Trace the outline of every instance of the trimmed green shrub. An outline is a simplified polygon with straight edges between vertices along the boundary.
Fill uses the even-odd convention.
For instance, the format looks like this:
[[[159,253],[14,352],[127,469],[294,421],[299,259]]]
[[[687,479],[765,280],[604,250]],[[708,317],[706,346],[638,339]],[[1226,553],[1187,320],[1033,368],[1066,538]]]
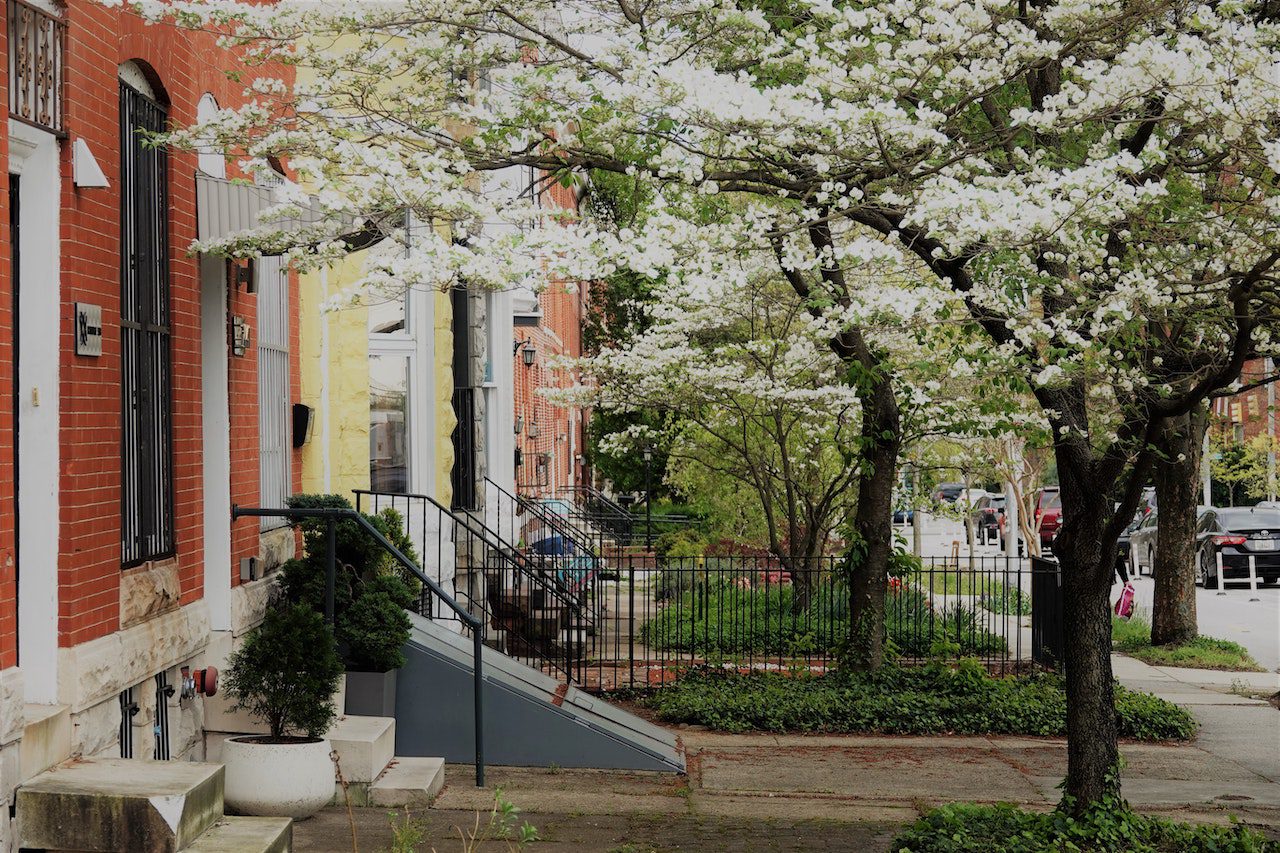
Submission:
[[[835,673],[820,677],[794,677],[778,673],[735,673],[718,670],[695,670],[673,685],[658,690],[646,702],[664,722],[697,724],[732,732],[748,731],[913,734],[1004,734],[1060,736],[1066,733],[1066,705],[1063,681],[1055,673],[993,679],[973,660],[950,665],[935,661],[926,668],[888,667],[873,673]],[[1185,709],[1148,694],[1133,693],[1116,686],[1116,708],[1120,737],[1145,740],[1188,739],[1197,731],[1194,719]]]
[[[241,647],[231,654],[225,678],[225,688],[238,707],[249,711],[252,716],[267,724],[273,737],[300,735],[313,738],[321,737],[329,728],[336,714],[333,699],[344,667],[336,652],[334,639],[320,614],[307,606],[284,603],[269,608],[262,623],[247,635]]]
[[[335,583],[334,590],[336,634],[340,650],[349,670],[381,672],[404,666],[402,648],[410,637],[411,623],[405,610],[413,607],[423,584],[355,521],[343,520],[335,524]],[[287,562],[282,569],[280,585],[285,598],[323,614],[327,566],[327,522],[322,519],[307,519],[299,523],[304,535],[305,557]],[[387,507],[376,515],[364,515],[370,524],[410,559],[417,558],[398,511]],[[293,495],[287,502],[291,507],[352,509],[350,502],[340,495]]]
[[[1247,827],[1187,824],[1133,813],[1124,803],[1105,802],[1075,819],[1061,809],[1046,814],[1027,811],[1005,804],[996,805],[952,804],[933,810],[900,834],[891,847],[899,853],[1047,853],[1073,850],[1094,853],[1278,853],[1280,845]]]

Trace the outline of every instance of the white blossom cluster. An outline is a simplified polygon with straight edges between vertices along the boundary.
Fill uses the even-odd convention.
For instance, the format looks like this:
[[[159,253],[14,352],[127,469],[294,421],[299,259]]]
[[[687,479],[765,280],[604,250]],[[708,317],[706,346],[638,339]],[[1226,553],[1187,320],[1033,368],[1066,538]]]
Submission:
[[[352,227],[374,225],[391,236],[369,269],[370,288],[467,281],[484,286],[604,277],[625,269],[663,281],[656,331],[616,358],[645,366],[652,379],[628,373],[641,400],[680,374],[687,382],[830,411],[857,404],[823,340],[863,328],[876,348],[934,349],[916,363],[949,367],[902,390],[905,401],[935,400],[950,382],[1001,371],[1040,394],[1082,383],[1105,410],[1149,404],[1229,367],[1238,354],[1275,351],[1276,282],[1271,273],[1280,252],[1280,26],[1262,0],[1120,2],[1116,0],[881,0],[870,5],[794,0],[774,10],[722,0],[680,0],[644,5],[616,0],[441,0],[248,3],[176,1],[136,4],[148,16],[219,29],[252,60],[285,65],[295,82],[282,84],[278,68],[246,86],[247,104],[172,137],[182,145],[215,143],[253,167],[284,156],[308,195],[283,199],[264,229],[218,248],[238,252],[285,249],[300,264],[332,261]],[[807,301],[809,321],[773,362],[786,379],[744,370],[750,351],[716,361],[686,339],[739,319],[733,303],[783,275]],[[549,220],[536,196],[486,193],[485,174],[527,166],[539,180],[575,181],[588,192],[592,171],[624,175],[653,191],[654,211],[638,224]],[[410,260],[403,257],[405,214],[433,225]],[[885,363],[913,378],[913,359],[897,354]],[[982,353],[971,352],[978,326],[989,336]],[[882,332],[897,317],[897,338]]]

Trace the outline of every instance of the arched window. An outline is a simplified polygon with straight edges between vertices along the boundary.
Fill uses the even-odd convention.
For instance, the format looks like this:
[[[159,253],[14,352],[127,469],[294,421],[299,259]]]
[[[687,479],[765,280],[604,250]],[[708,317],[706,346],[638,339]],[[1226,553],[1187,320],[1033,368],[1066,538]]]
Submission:
[[[154,79],[139,63],[130,62],[120,66],[119,100],[121,135],[121,374],[123,427],[122,456],[122,562],[125,567],[174,554],[171,391],[172,387],[168,210],[168,162],[165,150],[146,144],[146,133],[165,130],[168,114]]]

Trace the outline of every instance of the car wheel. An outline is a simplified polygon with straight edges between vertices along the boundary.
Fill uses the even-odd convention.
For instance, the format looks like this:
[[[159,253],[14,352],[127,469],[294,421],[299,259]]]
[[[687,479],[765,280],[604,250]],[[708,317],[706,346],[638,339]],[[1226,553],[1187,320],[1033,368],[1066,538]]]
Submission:
[[[1212,555],[1206,553],[1205,579],[1203,585],[1205,589],[1218,589],[1219,585],[1219,578],[1216,573],[1216,552]]]

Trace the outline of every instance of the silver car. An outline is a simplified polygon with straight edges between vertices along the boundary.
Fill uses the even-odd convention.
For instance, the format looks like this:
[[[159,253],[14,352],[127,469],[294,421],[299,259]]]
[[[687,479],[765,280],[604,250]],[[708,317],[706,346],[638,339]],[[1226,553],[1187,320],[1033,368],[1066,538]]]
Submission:
[[[1130,557],[1129,566],[1131,574],[1135,576],[1141,576],[1145,567],[1148,574],[1153,573],[1154,561],[1157,539],[1157,510],[1152,508],[1144,517],[1137,528],[1130,535]]]

